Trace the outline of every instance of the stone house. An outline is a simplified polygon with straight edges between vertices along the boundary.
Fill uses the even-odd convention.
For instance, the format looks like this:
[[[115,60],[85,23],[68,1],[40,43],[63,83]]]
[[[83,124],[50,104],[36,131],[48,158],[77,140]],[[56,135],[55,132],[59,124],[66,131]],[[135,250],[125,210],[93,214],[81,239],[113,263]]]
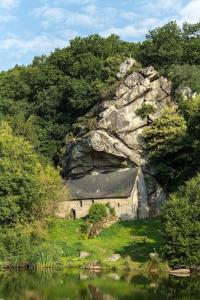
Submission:
[[[116,216],[123,220],[139,218],[145,218],[148,216],[147,193],[145,189],[143,174],[140,168],[129,168],[125,169],[117,170],[110,172],[106,172],[86,175],[82,177],[74,179],[69,179],[65,186],[69,193],[70,200],[59,202],[57,215],[62,218],[64,218],[70,215],[73,219],[85,217],[88,213],[92,203],[101,203],[105,204],[109,203],[111,207],[115,208]]]

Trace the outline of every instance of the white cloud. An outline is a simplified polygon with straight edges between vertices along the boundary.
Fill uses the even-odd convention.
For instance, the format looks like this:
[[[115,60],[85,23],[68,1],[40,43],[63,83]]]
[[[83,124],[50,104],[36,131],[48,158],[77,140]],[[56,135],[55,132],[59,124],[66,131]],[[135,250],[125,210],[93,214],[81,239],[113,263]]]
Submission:
[[[0,8],[9,9],[17,6],[18,5],[20,0],[0,0]]]
[[[102,7],[93,3],[88,3],[91,1],[85,1],[86,5],[82,7],[78,10],[68,10],[60,6],[52,6],[46,5],[42,7],[35,8],[32,12],[33,16],[41,20],[41,23],[45,29],[46,28],[53,24],[57,23],[62,26],[64,25],[75,26],[83,26],[88,27],[94,29],[98,32],[110,27],[116,27],[118,23],[131,22],[135,21],[138,17],[136,13],[129,11],[125,11],[109,6]]]
[[[0,40],[0,55],[5,57],[5,61],[0,63],[0,68],[5,70],[10,68],[17,64],[21,65],[23,63],[27,64],[31,63],[34,56],[39,56],[43,54],[48,54],[56,48],[61,48],[66,47],[71,39],[80,34],[76,31],[67,29],[62,31],[58,33],[59,37],[45,33],[43,33],[40,35],[31,37],[30,33],[23,34],[25,36],[11,35],[5,38]]]
[[[182,8],[180,12],[180,22],[184,22],[185,21],[193,23],[200,21],[200,0],[192,0],[192,1]]]
[[[79,5],[84,5],[90,3],[88,4],[92,3],[91,4],[97,1],[93,0],[55,0],[54,3],[55,5],[64,4],[71,4],[76,5],[74,4]]]
[[[60,23],[72,25],[76,24],[87,25],[87,26],[92,25],[94,26],[95,22],[95,19],[89,15],[82,13],[81,13],[74,11],[69,11],[65,9],[58,7],[52,7],[45,6],[38,8],[34,9],[32,13],[35,17],[43,19],[42,24],[45,28],[54,23]]]
[[[12,22],[16,20],[16,17],[12,15],[10,15],[0,14],[0,24],[3,23],[7,23]]]
[[[157,0],[153,1],[145,0],[144,2],[143,0],[141,7],[141,12],[144,14],[142,15],[146,14],[150,15],[151,14],[154,16],[166,15],[167,14],[177,12],[181,9],[182,5],[182,0]]]
[[[124,19],[128,21],[133,21],[135,17],[136,19],[137,15],[137,14],[133,12],[128,12],[124,11],[123,13],[123,10],[120,14],[120,16]]]
[[[18,6],[20,0],[0,0],[0,24],[5,23],[9,23],[14,21],[17,20],[17,17],[11,14],[9,10],[17,6]]]
[[[0,40],[0,50],[11,50],[15,49],[14,53],[13,51],[13,57],[14,55],[16,58],[20,58],[24,56],[23,55],[32,53],[34,55],[39,55],[44,54],[54,49],[55,48],[62,47],[66,46],[68,41],[48,35],[42,34],[43,35],[36,36],[32,38],[28,39],[23,38],[15,36],[12,36],[2,40]]]
[[[51,22],[55,23],[64,21],[66,15],[66,11],[64,9],[57,7],[51,7],[53,8],[46,6],[42,6],[44,7],[37,8],[33,10],[33,15],[36,17],[40,17],[44,18],[46,22]]]

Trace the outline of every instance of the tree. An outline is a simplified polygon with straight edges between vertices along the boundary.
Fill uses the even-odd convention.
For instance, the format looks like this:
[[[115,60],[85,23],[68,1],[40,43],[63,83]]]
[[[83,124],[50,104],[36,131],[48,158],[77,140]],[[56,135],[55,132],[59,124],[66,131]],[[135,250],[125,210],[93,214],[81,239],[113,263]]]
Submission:
[[[162,217],[164,225],[164,245],[163,249],[166,257],[172,265],[177,264],[183,264],[188,266],[200,264],[200,173],[197,176],[190,180],[175,193],[170,195],[168,200],[163,208]]]
[[[185,87],[189,87],[194,92],[200,92],[200,65],[193,65],[195,64],[190,65],[188,64],[178,65],[172,64],[168,69],[167,74],[169,78],[172,81],[174,90],[175,90],[180,86]]]
[[[159,118],[154,121],[155,122],[144,131],[144,139],[147,144],[147,148],[149,152],[149,157],[152,163],[155,167],[156,172],[160,181],[167,189],[172,190],[178,186],[185,178],[185,174],[189,174],[187,168],[187,148],[186,141],[187,125],[185,119],[175,107],[168,107]]]
[[[189,150],[188,152],[190,156],[190,165],[193,170],[194,174],[195,172],[199,172],[200,168],[200,163],[198,157],[199,157],[200,149],[200,96],[198,96],[192,99],[180,101],[179,105],[182,112],[187,122],[187,147]]]
[[[176,108],[171,107],[166,109],[159,119],[155,120],[153,124],[145,130],[144,135],[145,140],[147,143],[150,154],[152,158],[161,157],[165,157],[169,154],[173,153],[173,155],[179,151],[183,146],[183,140],[185,136],[187,127],[183,116],[178,112]]]
[[[29,142],[25,141],[23,137],[15,136],[7,123],[1,121],[0,126],[0,203],[0,225],[11,224],[23,221],[30,221],[40,216],[44,206],[46,206],[47,202],[52,200],[53,201],[58,197],[58,193],[61,187],[62,182],[57,171],[56,171],[50,166],[43,166],[40,161]]]
[[[167,70],[170,65],[177,64],[200,64],[199,55],[200,40],[199,36],[200,28],[200,22],[193,24],[184,23],[182,27],[178,26],[176,22],[172,21],[162,26],[154,29],[150,31],[146,36],[146,40],[140,44],[139,50],[137,53],[137,59],[145,65],[149,65],[153,64],[157,68],[161,70],[162,72]]]
[[[152,64],[157,67],[164,67],[167,65],[179,63],[181,61],[183,53],[182,40],[182,36],[180,27],[178,26],[176,22],[173,21],[161,27],[156,28],[150,31],[149,32],[146,37],[147,39],[141,44],[140,49],[138,56],[139,60],[145,65],[150,65]]]

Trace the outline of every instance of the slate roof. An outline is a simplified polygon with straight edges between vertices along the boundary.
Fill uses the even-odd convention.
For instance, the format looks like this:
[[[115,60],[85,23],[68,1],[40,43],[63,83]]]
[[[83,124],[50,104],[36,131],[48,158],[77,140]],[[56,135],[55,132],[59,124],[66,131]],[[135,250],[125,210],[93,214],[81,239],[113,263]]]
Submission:
[[[107,173],[103,173],[96,175],[85,175],[84,177],[77,179],[71,179],[67,182],[66,187],[69,191],[70,196],[70,200],[81,200],[92,199],[115,198],[126,198],[130,196],[132,192],[136,180],[138,168],[131,168],[121,171],[116,171]]]

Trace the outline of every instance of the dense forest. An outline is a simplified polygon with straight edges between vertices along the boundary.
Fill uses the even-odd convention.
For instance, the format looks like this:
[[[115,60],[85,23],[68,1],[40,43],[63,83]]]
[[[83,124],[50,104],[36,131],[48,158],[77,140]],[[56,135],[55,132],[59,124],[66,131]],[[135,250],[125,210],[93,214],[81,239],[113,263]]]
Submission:
[[[57,197],[61,197],[62,180],[59,174],[62,149],[65,145],[69,136],[75,133],[80,123],[84,122],[84,115],[93,105],[102,100],[109,97],[117,81],[116,74],[120,63],[126,58],[132,56],[137,60],[139,65],[146,66],[152,65],[162,74],[172,80],[174,95],[178,108],[174,111],[167,110],[145,133],[144,137],[149,148],[150,158],[155,165],[161,182],[168,192],[176,192],[171,195],[163,216],[166,223],[165,231],[167,240],[171,233],[171,238],[179,241],[179,259],[188,263],[196,263],[198,259],[196,253],[200,243],[199,230],[200,207],[199,203],[200,193],[198,186],[199,177],[195,177],[191,183],[177,190],[186,181],[197,175],[200,170],[200,162],[199,158],[200,148],[200,98],[198,94],[200,90],[200,23],[194,24],[185,23],[181,28],[176,22],[171,22],[163,26],[150,31],[143,42],[132,42],[122,41],[118,36],[114,35],[104,38],[98,35],[94,35],[83,38],[78,37],[71,41],[68,47],[61,49],[57,49],[47,56],[35,57],[29,66],[16,66],[12,69],[0,73],[0,167],[1,171],[0,180],[0,223],[1,229],[0,257],[14,257],[19,254],[28,253],[20,248],[13,253],[13,247],[18,247],[20,241],[28,250],[31,243],[40,243],[41,236],[35,233],[40,232],[35,224],[44,216],[53,204]],[[175,231],[176,227],[172,220],[181,203],[185,203],[180,220],[189,213],[190,217],[184,226],[190,225],[193,231],[193,236],[188,232],[181,233]],[[198,95],[188,100],[181,98],[178,91],[182,87],[188,87]],[[165,250],[169,259],[177,262],[173,241]],[[189,249],[191,244],[195,239],[195,245]],[[12,239],[12,246],[7,242]],[[172,226],[174,231],[170,233]]]

